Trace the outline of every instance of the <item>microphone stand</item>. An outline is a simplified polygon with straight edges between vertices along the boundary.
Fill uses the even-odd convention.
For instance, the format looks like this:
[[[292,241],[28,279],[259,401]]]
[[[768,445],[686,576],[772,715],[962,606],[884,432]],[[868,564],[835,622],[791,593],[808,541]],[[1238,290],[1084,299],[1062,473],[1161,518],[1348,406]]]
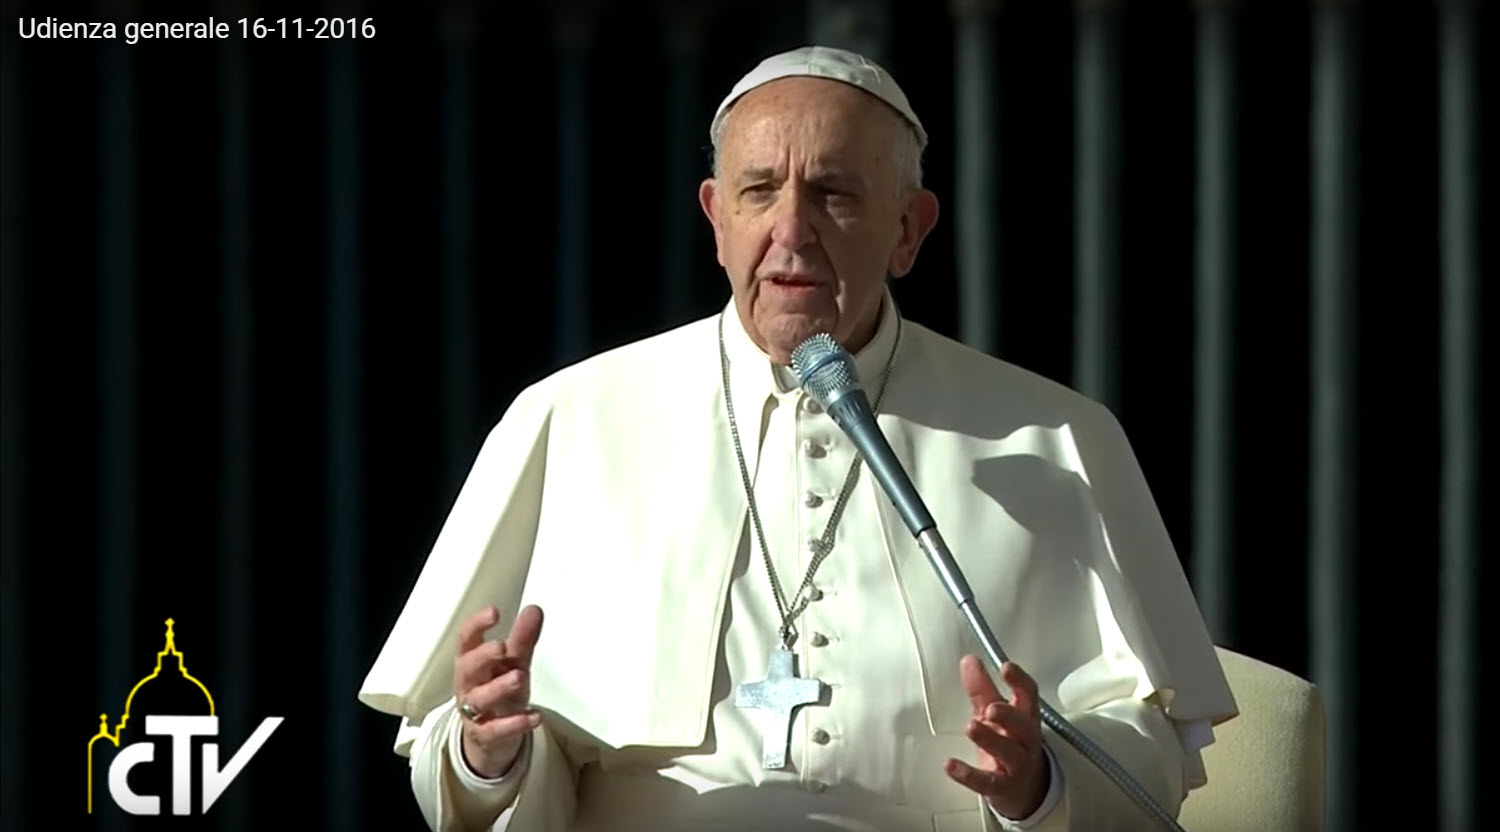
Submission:
[[[938,526],[880,430],[869,401],[859,387],[852,359],[830,335],[820,334],[807,339],[793,354],[793,365],[805,389],[851,439],[911,533],[985,649],[997,671],[1008,660],[974,600],[972,591],[938,530]],[[1171,832],[1185,831],[1115,760],[1044,701],[1039,701],[1040,719],[1112,779],[1143,810]]]
[[[972,591],[934,523],[918,533],[916,539],[942,583],[976,634],[997,671],[1008,659],[974,600]],[[1130,775],[1101,748],[1059,714],[1045,700],[1039,700],[1041,720],[1104,772],[1144,810],[1159,822],[1163,828],[1175,832],[1185,831]]]

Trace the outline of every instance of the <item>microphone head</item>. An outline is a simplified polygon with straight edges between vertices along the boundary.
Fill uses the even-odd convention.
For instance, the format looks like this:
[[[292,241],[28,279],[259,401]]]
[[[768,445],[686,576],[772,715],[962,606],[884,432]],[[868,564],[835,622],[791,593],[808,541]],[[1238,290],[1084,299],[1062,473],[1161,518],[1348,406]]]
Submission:
[[[820,333],[805,340],[792,352],[792,367],[805,390],[825,409],[848,394],[861,390],[853,358],[830,334]]]

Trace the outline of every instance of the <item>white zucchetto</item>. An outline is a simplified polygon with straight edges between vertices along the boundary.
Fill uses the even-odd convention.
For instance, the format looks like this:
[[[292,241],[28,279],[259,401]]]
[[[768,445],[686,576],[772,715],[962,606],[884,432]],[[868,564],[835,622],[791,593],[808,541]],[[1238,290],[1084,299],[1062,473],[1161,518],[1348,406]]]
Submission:
[[[875,96],[899,112],[916,133],[920,147],[925,149],[928,139],[927,133],[911,107],[905,94],[887,71],[871,60],[851,51],[825,46],[805,46],[766,58],[739,81],[720,105],[710,126],[710,138],[716,133],[720,123],[735,101],[749,91],[771,81],[789,77],[813,77],[830,79],[850,84]]]

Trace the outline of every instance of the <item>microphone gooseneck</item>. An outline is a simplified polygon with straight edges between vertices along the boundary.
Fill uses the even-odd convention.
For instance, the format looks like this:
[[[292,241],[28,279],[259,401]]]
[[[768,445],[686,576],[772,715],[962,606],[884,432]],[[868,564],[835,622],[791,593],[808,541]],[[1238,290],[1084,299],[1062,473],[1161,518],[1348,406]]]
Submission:
[[[851,439],[888,494],[905,523],[914,535],[937,526],[899,461],[879,430],[871,405],[858,380],[853,362],[843,348],[828,334],[818,334],[804,341],[792,354],[792,366],[802,385]]]
[[[848,435],[917,542],[942,583],[984,647],[997,672],[1008,659],[978,607],[966,579],[944,541],[931,514],[880,429],[858,378],[853,360],[840,344],[825,332],[806,339],[792,354],[792,367],[804,389]],[[1054,710],[1046,701],[1039,701],[1041,720],[1112,779],[1130,798],[1165,829],[1182,832],[1182,828],[1129,773],[1094,742]]]

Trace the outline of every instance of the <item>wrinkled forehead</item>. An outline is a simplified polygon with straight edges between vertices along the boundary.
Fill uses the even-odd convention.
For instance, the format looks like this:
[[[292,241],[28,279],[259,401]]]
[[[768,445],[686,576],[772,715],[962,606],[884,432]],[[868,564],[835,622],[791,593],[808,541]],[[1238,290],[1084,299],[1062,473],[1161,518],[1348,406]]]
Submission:
[[[847,83],[827,79],[794,77],[770,82],[746,93],[730,110],[724,122],[723,153],[737,166],[767,166],[792,160],[805,164],[816,162],[843,167],[877,167],[891,157],[896,128],[901,127],[900,115],[876,97]]]

